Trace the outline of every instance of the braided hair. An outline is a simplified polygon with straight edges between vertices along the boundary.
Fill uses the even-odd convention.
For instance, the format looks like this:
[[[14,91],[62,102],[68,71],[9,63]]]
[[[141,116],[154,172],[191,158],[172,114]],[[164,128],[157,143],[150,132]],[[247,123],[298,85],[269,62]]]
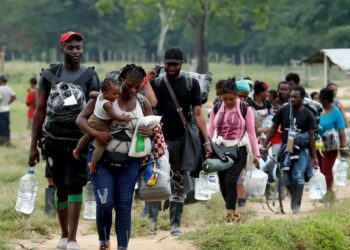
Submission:
[[[108,90],[112,85],[117,85],[118,83],[115,79],[111,78],[105,78],[101,83],[100,88],[101,86],[101,91],[103,92]]]
[[[135,78],[133,79],[143,80],[143,79],[146,75],[146,73],[144,69],[140,66],[138,66],[134,64],[127,64],[121,71],[119,77],[119,81],[121,82],[128,77]]]

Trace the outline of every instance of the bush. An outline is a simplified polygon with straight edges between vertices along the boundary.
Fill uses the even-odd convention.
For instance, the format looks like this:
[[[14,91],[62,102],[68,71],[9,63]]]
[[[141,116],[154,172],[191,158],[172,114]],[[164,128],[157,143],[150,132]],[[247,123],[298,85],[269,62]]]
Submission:
[[[295,220],[267,220],[251,222],[235,226],[216,227],[205,230],[187,233],[183,237],[186,239],[193,240],[200,249],[293,249],[350,249],[350,241],[348,237],[350,230],[350,214],[343,212],[326,212],[319,215]]]

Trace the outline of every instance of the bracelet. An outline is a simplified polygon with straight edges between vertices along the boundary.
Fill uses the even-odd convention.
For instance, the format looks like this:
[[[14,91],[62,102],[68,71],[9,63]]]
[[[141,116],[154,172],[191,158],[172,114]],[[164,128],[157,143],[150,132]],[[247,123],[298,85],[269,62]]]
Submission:
[[[203,143],[203,146],[205,146],[211,143],[209,142],[211,141],[205,141],[207,142]]]
[[[347,147],[342,147],[344,148],[339,148],[340,151],[346,151],[350,149]]]

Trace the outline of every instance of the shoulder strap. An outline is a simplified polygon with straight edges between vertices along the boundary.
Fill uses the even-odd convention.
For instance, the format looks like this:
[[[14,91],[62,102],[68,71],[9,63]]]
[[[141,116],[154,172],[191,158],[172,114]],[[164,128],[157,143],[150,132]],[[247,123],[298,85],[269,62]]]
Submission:
[[[220,108],[222,104],[222,101],[219,101],[215,103],[213,109],[215,115],[216,115]]]
[[[136,97],[138,102],[140,103],[143,113],[145,112],[145,100],[143,95],[139,93],[137,93]]]
[[[187,122],[186,118],[185,117],[182,109],[173,90],[169,81],[166,75],[164,77],[164,81],[166,86],[173,101],[175,105],[177,111],[184,126],[186,126]]]
[[[44,78],[52,84],[56,84],[58,82],[57,77],[57,73],[59,73],[62,69],[63,64],[56,64],[44,70],[42,70],[41,75]]]
[[[240,109],[241,113],[245,120],[246,117],[248,105],[246,101],[241,100],[240,103]]]
[[[89,81],[93,76],[94,74],[95,76],[96,72],[94,68],[95,67],[88,67],[75,81],[74,79],[74,83],[79,84],[83,84]]]

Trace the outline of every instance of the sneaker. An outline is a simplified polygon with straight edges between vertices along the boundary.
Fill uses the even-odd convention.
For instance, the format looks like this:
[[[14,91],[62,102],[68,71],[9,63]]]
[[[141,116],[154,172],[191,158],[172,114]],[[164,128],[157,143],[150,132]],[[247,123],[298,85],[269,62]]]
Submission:
[[[236,223],[240,222],[241,219],[241,215],[239,213],[235,212],[231,213],[233,214],[227,214],[225,218],[225,219],[227,223],[231,223],[236,224]]]
[[[235,212],[232,214],[233,219],[233,223],[237,223],[240,222],[241,218],[241,215],[239,213]]]
[[[71,241],[69,242],[68,242],[66,250],[80,250],[80,248],[79,244],[75,241]]]
[[[106,242],[100,242],[100,246],[99,250],[110,250],[110,242],[108,241],[104,241]]]
[[[171,232],[169,233],[173,236],[178,236],[182,234],[182,232],[181,227],[176,225],[172,225],[171,228]]]
[[[58,243],[57,246],[58,249],[66,249],[67,247],[68,238],[61,238]]]

